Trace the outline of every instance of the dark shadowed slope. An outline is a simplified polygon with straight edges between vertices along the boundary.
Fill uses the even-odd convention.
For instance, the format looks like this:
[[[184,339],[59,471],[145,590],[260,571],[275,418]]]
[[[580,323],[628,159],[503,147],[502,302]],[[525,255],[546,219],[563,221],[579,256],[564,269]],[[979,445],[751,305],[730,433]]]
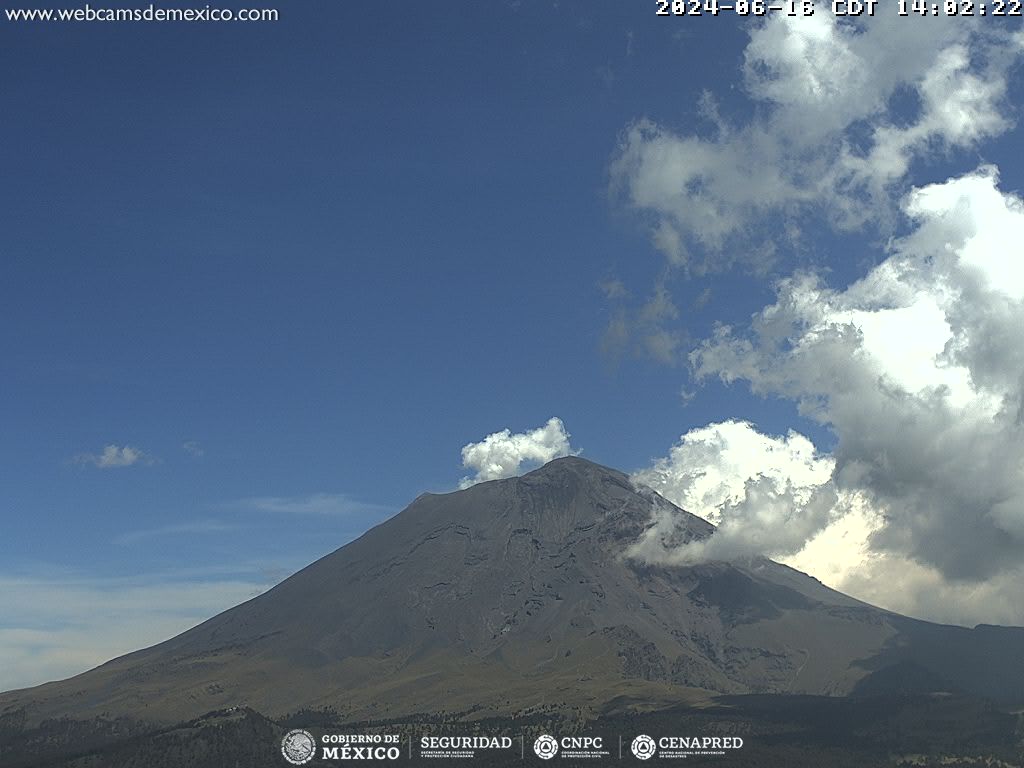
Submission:
[[[440,711],[515,712],[539,705],[582,707],[594,712],[612,701],[646,706],[698,700],[711,694],[760,692],[838,694],[878,691],[958,689],[1013,698],[1024,690],[1024,630],[996,628],[962,629],[914,621],[866,605],[827,588],[804,574],[763,559],[744,564],[709,563],[692,567],[649,566],[626,559],[622,552],[651,525],[652,504],[669,504],[649,491],[636,489],[624,474],[577,458],[565,458],[519,478],[484,483],[449,495],[422,495],[403,512],[261,595],[153,648],[130,654],[69,680],[0,696],[0,713],[24,707],[32,719],[58,715],[126,714],[153,722],[176,723],[218,708],[243,705],[269,715],[328,705],[354,719]],[[678,541],[712,535],[712,525],[676,508]]]

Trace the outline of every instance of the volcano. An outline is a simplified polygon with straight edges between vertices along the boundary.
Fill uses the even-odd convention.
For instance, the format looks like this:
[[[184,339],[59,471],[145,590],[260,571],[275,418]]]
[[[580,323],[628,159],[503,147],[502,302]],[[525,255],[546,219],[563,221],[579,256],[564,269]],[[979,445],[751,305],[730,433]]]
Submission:
[[[655,513],[672,515],[674,546],[713,535],[715,527],[634,483],[623,473],[574,457],[559,459],[521,477],[488,482],[445,495],[423,494],[402,512],[257,597],[159,645],[124,656],[67,680],[0,695],[0,713],[23,712],[30,723],[57,716],[78,719],[125,716],[156,724],[179,723],[215,710],[242,707],[271,717],[328,706],[354,722],[429,713],[455,713],[502,716],[550,707],[590,712],[675,706],[730,694],[807,694],[840,696],[895,692],[959,692],[1006,700],[1024,698],[1024,629],[986,626],[971,629],[930,624],[878,609],[828,588],[803,573],[760,557],[740,563],[710,562],[686,567],[653,565],[629,557],[629,548],[653,526]]]

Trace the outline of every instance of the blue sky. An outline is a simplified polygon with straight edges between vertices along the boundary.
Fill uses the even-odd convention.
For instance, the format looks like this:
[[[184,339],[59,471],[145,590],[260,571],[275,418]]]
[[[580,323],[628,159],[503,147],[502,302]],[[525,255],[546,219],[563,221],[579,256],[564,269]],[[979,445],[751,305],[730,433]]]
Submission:
[[[893,255],[892,242],[921,229],[902,207],[910,190],[998,165],[1001,194],[1021,188],[1017,20],[867,20],[875,38],[833,24],[799,27],[734,18],[658,18],[653,4],[601,3],[454,3],[426,6],[315,2],[282,4],[280,22],[255,24],[0,24],[4,92],[0,357],[5,392],[0,437],[0,579],[10,584],[0,627],[1,688],[62,676],[173,633],[266,587],[400,509],[420,492],[452,490],[481,467],[462,465],[461,449],[505,428],[526,436],[556,416],[572,436],[554,448],[642,474],[669,496],[721,522],[723,508],[736,512],[737,542],[766,538],[742,513],[765,451],[793,459],[777,466],[775,500],[803,511],[819,485],[836,494],[828,521],[815,512],[778,526],[800,533],[763,551],[774,556],[832,557],[799,548],[860,501],[875,514],[911,503],[841,469],[855,464],[858,419],[838,413],[838,391],[785,381],[762,362],[690,353],[708,346],[722,323],[759,350],[749,318],[778,302],[777,280],[811,271],[839,293]],[[1005,552],[1006,570],[982,573],[936,555],[937,544],[909,525],[876,538],[873,551],[922,564],[922,592],[941,584],[990,585],[1013,574],[1016,548]],[[722,481],[702,499],[669,452],[699,443],[680,438],[707,425],[744,423],[731,434],[755,447],[743,466],[726,469],[724,442],[685,461]],[[904,73],[885,77],[826,53],[849,42],[851,63],[875,62],[870,45],[890,53],[907,37]],[[1004,86],[981,98],[931,104],[937,93],[975,93],[984,81]],[[1022,615],[996,584],[992,615],[1009,621]],[[888,595],[844,572],[838,580],[882,603]],[[1003,497],[1014,500],[1019,478],[1008,468]],[[912,144],[885,138],[887,128],[915,135]],[[837,318],[859,298],[835,297]],[[786,443],[788,429],[814,445]],[[928,605],[893,605],[930,616]]]

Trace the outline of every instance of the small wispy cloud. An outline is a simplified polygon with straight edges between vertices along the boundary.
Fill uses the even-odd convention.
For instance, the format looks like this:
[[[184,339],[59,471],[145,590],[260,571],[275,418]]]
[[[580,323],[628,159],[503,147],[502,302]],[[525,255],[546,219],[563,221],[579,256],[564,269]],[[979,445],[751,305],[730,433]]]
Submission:
[[[183,451],[193,457],[198,458],[205,455],[205,451],[201,445],[196,441],[190,440],[183,443],[182,446]]]
[[[107,444],[100,453],[81,453],[73,457],[72,463],[83,465],[91,465],[100,469],[108,469],[126,467],[136,465],[152,465],[158,461],[155,457],[140,449],[130,445],[118,446],[114,444]]]
[[[267,496],[243,498],[227,503],[225,506],[235,509],[249,509],[264,512],[299,515],[361,516],[365,515],[384,516],[392,514],[394,510],[385,506],[359,501],[345,494],[314,493],[314,494],[284,497]]]
[[[239,529],[238,525],[214,519],[184,522],[183,523],[127,532],[118,536],[114,540],[115,544],[128,545],[140,541],[164,536],[185,535],[197,535],[214,534],[226,531]]]
[[[647,301],[638,308],[629,307],[630,293],[619,280],[612,280],[601,284],[600,288],[610,303],[611,315],[601,342],[602,351],[613,363],[617,363],[628,350],[640,357],[647,357],[668,366],[681,362],[680,348],[687,339],[685,331],[678,327],[680,312],[669,292],[666,278],[662,278]]]

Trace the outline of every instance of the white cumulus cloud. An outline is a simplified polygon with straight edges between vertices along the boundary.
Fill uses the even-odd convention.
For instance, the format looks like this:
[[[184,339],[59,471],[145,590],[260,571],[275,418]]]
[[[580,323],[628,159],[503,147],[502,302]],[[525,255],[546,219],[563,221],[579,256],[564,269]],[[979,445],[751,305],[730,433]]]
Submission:
[[[513,433],[508,429],[488,435],[481,441],[465,445],[461,452],[463,466],[476,472],[472,477],[464,477],[460,483],[460,488],[466,488],[479,482],[516,476],[524,463],[542,464],[554,459],[571,455],[570,438],[560,418],[553,417],[543,426],[527,432]]]
[[[852,504],[852,499],[840,499],[831,481],[835,463],[831,456],[819,454],[809,439],[793,431],[780,438],[760,433],[750,423],[732,420],[695,429],[683,435],[667,457],[657,460],[652,467],[634,474],[634,480],[651,488],[680,507],[719,526],[708,540],[688,542],[682,547],[671,544],[672,521],[662,515],[630,554],[648,561],[679,564],[714,559],[730,559],[758,554],[777,557],[799,553],[808,540],[825,529]]]

